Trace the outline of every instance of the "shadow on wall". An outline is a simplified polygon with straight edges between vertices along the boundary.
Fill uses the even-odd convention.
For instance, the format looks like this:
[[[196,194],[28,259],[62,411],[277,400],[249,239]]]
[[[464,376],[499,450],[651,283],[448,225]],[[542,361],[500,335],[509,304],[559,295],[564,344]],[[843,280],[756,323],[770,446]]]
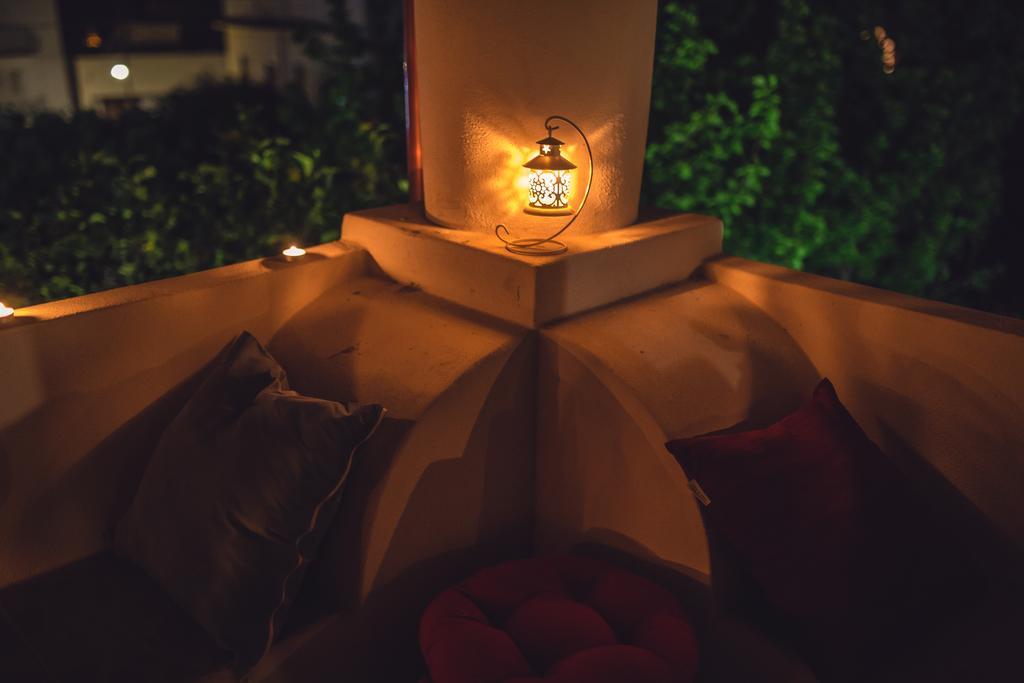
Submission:
[[[719,351],[744,359],[747,376],[746,418],[728,427],[729,432],[766,427],[793,411],[808,399],[813,388],[820,379],[818,371],[794,341],[786,335],[790,344],[779,346],[774,345],[779,339],[761,340],[750,334],[739,338],[733,330],[725,331],[711,319],[696,318],[688,322],[690,329],[715,346]],[[705,396],[725,395],[736,389],[707,359],[695,359],[687,364],[687,370],[680,376],[685,377],[688,385]],[[727,309],[728,315],[738,320],[744,328],[752,314],[760,317],[760,312],[754,312],[746,307],[734,306]]]
[[[461,452],[452,454],[452,458],[433,462],[425,470],[408,501],[380,566],[379,576],[385,578],[396,574],[407,565],[409,553],[426,557],[436,554],[436,543],[430,540],[441,529],[457,529],[469,527],[475,529],[475,535],[465,539],[475,548],[483,566],[507,559],[529,555],[533,548],[533,478],[536,364],[535,339],[530,335],[510,357],[493,383],[477,415]]]
[[[20,580],[35,574],[38,568],[48,569],[99,550],[111,541],[113,528],[130,505],[149,460],[165,428],[181,409],[198,385],[204,372],[199,371],[125,422],[53,480],[40,487],[28,484],[18,478],[34,481],[40,477],[27,470],[33,465],[23,462],[13,466],[0,443],[0,465],[12,474],[0,480],[0,494],[14,487],[29,495],[16,515],[6,516],[18,525],[5,529],[4,561]],[[47,402],[45,409],[35,411],[7,429],[5,434],[40,434],[40,424],[68,425],[93,418],[94,404],[79,394]],[[37,443],[35,448],[18,447],[13,451],[42,458],[40,465],[54,466],[52,455]],[[110,401],[109,386],[97,394]],[[4,509],[6,500],[0,495],[0,510]],[[140,379],[132,378],[128,383],[135,384]]]
[[[47,396],[55,387],[56,378],[46,372],[47,368],[40,361],[39,344],[37,318],[19,315],[1,320],[4,332],[1,362],[4,369],[4,383],[10,387],[17,387],[17,391],[6,390],[0,393],[0,434],[43,404]]]
[[[761,427],[776,421],[806,401],[822,375],[789,331],[727,287],[698,279],[646,294],[586,315],[579,325],[568,322],[566,339],[570,346],[589,349],[594,361],[613,375],[656,420],[669,438],[683,438],[719,430]],[[608,328],[600,345],[590,342],[599,328]],[[591,329],[586,318],[592,316],[595,326]]]
[[[268,349],[288,371],[289,382],[293,389],[303,394],[344,403],[358,401],[366,403],[377,401],[385,403],[377,398],[360,394],[354,364],[359,352],[360,328],[366,311],[360,306],[338,306],[329,295],[315,300],[294,315],[267,344]],[[361,292],[355,288],[349,295],[354,298],[360,297]]]
[[[428,603],[442,590],[485,566],[532,554],[533,423],[536,369],[535,339],[527,337],[507,359],[489,385],[482,406],[469,406],[471,425],[465,440],[449,443],[450,455],[439,460],[413,420],[388,418],[359,456],[338,514],[324,541],[321,556],[311,568],[299,600],[299,609],[342,609],[346,614],[303,649],[302,657],[284,663],[269,680],[299,680],[313,661],[339,661],[338,650],[347,651],[367,681],[413,680],[422,672],[417,643],[419,616]],[[399,471],[418,473],[417,463],[424,454],[432,459],[418,476],[408,498],[387,503],[402,507],[377,568],[369,564],[367,551],[389,528],[386,518],[394,511],[380,509],[385,488],[403,485],[389,480]],[[421,420],[429,422],[452,417],[444,406],[428,408]],[[455,397],[468,391],[461,380],[449,389]]]
[[[614,546],[628,538],[627,552],[643,549],[642,554],[705,581],[709,570],[706,535],[683,472],[663,446],[668,437],[687,437],[722,429],[739,429],[770,424],[804,402],[819,379],[818,371],[788,333],[763,312],[726,287],[715,283],[689,282],[594,311],[558,324],[543,334],[540,404],[539,502],[542,548],[564,548],[585,539]]]
[[[1024,550],[1014,544],[1011,535],[993,524],[992,520],[942,473],[940,469],[908,441],[908,435],[930,431],[927,418],[920,404],[888,387],[876,384],[856,382],[856,392],[878,407],[876,422],[880,447],[906,472],[912,484],[920,492],[920,498],[929,508],[928,516],[938,525],[948,530],[950,552],[960,552],[973,559],[976,568],[998,575],[1003,568],[1024,566]],[[961,413],[938,416],[939,422],[949,425],[963,425],[966,421],[979,429],[974,433],[985,443],[972,449],[986,457],[943,463],[948,468],[985,468],[984,478],[1000,477],[1002,472],[1012,471],[1013,443],[1007,434],[987,432],[985,419],[987,402],[983,397],[972,395],[971,408]],[[963,457],[968,449],[951,444],[956,456]],[[954,381],[949,375],[942,375],[942,380]],[[947,386],[946,390],[963,391]],[[886,416],[899,416],[898,421]]]
[[[728,258],[709,265],[709,277],[737,291],[786,327],[823,374],[831,378],[843,403],[881,448],[917,476],[932,480],[936,472],[948,483],[938,489],[956,488],[956,498],[966,499],[1019,548],[1024,546],[1024,517],[1019,483],[1024,475],[1024,444],[1020,431],[1024,401],[1015,378],[1023,368],[1021,351],[1022,328],[1019,322],[949,305],[832,280],[735,258]]]

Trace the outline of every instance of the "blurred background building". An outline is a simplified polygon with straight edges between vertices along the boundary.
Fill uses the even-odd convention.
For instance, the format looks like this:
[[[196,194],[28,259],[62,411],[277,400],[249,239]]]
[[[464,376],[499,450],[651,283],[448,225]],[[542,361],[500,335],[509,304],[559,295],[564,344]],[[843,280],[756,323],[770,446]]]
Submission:
[[[190,87],[202,81],[228,78],[276,87],[297,86],[314,96],[322,80],[322,67],[305,53],[303,39],[314,33],[328,35],[331,4],[326,0],[224,0],[220,3],[207,0],[87,0],[0,0],[0,107],[29,112],[91,110],[113,116],[130,107],[152,107],[160,97],[175,89]],[[347,4],[352,22],[366,23],[366,0],[350,0]]]
[[[220,15],[220,8],[216,2],[149,0],[130,2],[123,0],[59,0],[60,16],[65,48],[70,64],[71,82],[76,107],[114,116],[126,108],[153,106],[159,97],[174,89],[191,86],[203,79],[218,79],[224,76],[223,38],[213,25]]]
[[[69,112],[73,105],[68,69],[56,0],[3,0],[0,4],[0,106],[25,110],[50,110]]]
[[[329,5],[327,0],[224,0],[224,16],[219,25],[224,29],[224,62],[227,75],[235,79],[260,82],[272,86],[294,85],[304,89],[311,96],[315,93],[322,79],[320,65],[308,55],[296,37],[307,32],[326,33],[329,29]],[[365,3],[359,0],[352,14],[353,19],[365,18]]]

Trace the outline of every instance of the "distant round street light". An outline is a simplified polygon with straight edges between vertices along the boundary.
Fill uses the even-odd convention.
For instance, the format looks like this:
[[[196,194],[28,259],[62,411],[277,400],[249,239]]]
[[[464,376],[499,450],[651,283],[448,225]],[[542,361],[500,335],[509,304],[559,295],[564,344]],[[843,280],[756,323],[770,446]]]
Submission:
[[[117,80],[126,80],[130,74],[130,71],[127,65],[118,63],[111,67],[110,71],[110,75]]]

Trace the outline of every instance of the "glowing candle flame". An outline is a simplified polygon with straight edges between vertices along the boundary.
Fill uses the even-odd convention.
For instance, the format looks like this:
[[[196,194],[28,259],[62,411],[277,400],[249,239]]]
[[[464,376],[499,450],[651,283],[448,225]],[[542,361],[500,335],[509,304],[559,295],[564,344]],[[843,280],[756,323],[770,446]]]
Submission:
[[[295,258],[300,257],[306,254],[306,250],[302,248],[293,245],[286,249],[281,253],[286,257],[291,258]]]
[[[10,316],[14,314],[14,309],[5,305],[0,301],[0,318],[5,318]]]

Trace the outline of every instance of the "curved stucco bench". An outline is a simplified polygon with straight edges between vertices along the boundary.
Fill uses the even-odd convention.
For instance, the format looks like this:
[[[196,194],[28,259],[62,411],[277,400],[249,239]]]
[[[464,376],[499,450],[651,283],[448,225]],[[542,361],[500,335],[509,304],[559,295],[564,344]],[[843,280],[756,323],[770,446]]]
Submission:
[[[200,371],[226,341],[245,328],[257,334],[282,362],[298,390],[336,400],[379,401],[390,408],[392,417],[361,453],[337,523],[329,531],[318,561],[310,570],[296,606],[295,635],[277,644],[253,678],[321,670],[349,652],[352,671],[387,643],[370,635],[394,628],[394,641],[408,643],[408,658],[390,657],[395,666],[417,667],[415,631],[418,611],[439,589],[476,568],[524,552],[530,544],[530,499],[519,494],[532,483],[532,437],[521,425],[532,420],[535,348],[522,330],[466,312],[416,290],[379,277],[362,249],[338,243],[311,250],[311,259],[297,264],[253,262],[70,302],[77,308],[95,306],[79,316],[65,302],[37,307],[39,321],[20,320],[0,338],[26,377],[24,393],[5,396],[0,413],[13,490],[0,525],[4,558],[0,570],[11,643],[25,643],[30,662],[48,657],[87,678],[103,671],[115,682],[119,647],[132,647],[130,640],[90,640],[91,604],[115,582],[124,587],[126,601],[109,603],[110,616],[132,624],[131,606],[151,606],[146,613],[165,614],[157,594],[135,589],[131,570],[104,550],[161,431],[184,402]],[[169,634],[138,645],[131,672],[162,669],[161,642],[169,659],[181,659],[182,681],[219,679],[218,657],[192,663],[171,647],[181,639]],[[68,638],[50,639],[46,623],[32,618],[34,597],[64,595],[60,610],[43,610],[62,623]],[[118,329],[118,343],[111,343],[110,328]],[[31,519],[31,532],[16,525]]]
[[[382,403],[390,411],[377,435],[362,452],[337,518],[325,539],[321,559],[307,577],[308,595],[337,609],[322,632],[295,658],[282,663],[278,676],[299,678],[316,669],[312,661],[331,668],[344,659],[355,670],[376,660],[395,677],[414,676],[418,661],[415,633],[419,612],[440,589],[476,569],[532,550],[532,511],[533,437],[528,425],[534,420],[535,345],[525,330],[448,304],[415,288],[371,276],[353,279],[300,310],[271,338],[268,347],[287,370],[296,390],[325,398]]]

